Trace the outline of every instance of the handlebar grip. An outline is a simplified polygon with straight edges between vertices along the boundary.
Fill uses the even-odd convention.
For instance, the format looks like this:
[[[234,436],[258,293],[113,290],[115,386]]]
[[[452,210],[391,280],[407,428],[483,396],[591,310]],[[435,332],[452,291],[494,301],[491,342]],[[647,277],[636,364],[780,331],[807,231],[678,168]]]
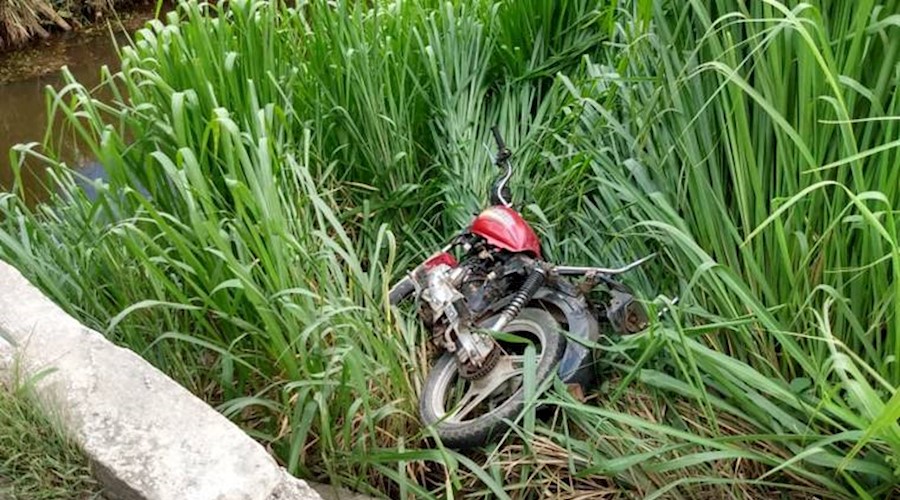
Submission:
[[[412,293],[415,289],[415,285],[412,279],[408,276],[406,276],[392,287],[389,292],[389,302],[392,306],[398,304]]]
[[[499,130],[499,126],[494,125],[491,130],[493,134],[499,150],[501,153],[508,150]]]

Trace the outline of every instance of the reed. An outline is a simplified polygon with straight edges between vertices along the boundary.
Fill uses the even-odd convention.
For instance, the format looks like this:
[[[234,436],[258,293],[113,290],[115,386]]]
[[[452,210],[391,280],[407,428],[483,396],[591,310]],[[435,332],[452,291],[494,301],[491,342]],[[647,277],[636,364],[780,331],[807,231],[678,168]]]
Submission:
[[[51,201],[30,209],[17,191],[0,195],[0,256],[12,262],[71,313],[148,358],[264,442],[293,473],[391,497],[532,496],[748,497],[880,498],[898,493],[900,346],[897,309],[900,260],[894,216],[897,205],[898,39],[895,1],[848,3],[586,1],[446,2],[308,2],[300,5],[246,0],[214,5],[186,1],[164,19],[149,23],[122,52],[122,71],[104,76],[109,99],[100,101],[65,73],[68,85],[47,95],[53,124],[43,145],[22,146],[10,156],[15,170],[46,168]],[[514,192],[556,262],[615,265],[655,250],[662,258],[628,279],[653,308],[680,297],[668,316],[637,337],[605,337],[597,347],[600,384],[583,402],[559,386],[534,399],[527,414],[500,443],[468,455],[444,449],[417,422],[416,401],[429,360],[414,315],[385,305],[388,283],[460,227],[483,202],[492,179],[488,127],[498,123],[515,152]],[[84,196],[55,152],[76,135],[111,174],[94,201]],[[537,403],[549,409],[534,419]]]

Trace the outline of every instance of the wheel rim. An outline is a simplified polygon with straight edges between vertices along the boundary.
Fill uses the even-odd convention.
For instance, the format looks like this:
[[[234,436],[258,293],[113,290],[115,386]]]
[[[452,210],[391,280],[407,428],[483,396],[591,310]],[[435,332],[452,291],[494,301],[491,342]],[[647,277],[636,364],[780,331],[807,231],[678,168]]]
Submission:
[[[469,423],[477,419],[489,417],[512,399],[522,387],[525,356],[524,351],[527,345],[498,342],[504,350],[500,356],[495,367],[485,376],[476,380],[466,380],[459,376],[457,363],[448,363],[445,369],[436,375],[434,397],[430,399],[431,412],[444,423],[457,424]],[[532,339],[535,352],[536,366],[539,366],[545,350],[544,345],[546,341],[543,330],[536,322],[517,318],[504,329],[505,333]]]

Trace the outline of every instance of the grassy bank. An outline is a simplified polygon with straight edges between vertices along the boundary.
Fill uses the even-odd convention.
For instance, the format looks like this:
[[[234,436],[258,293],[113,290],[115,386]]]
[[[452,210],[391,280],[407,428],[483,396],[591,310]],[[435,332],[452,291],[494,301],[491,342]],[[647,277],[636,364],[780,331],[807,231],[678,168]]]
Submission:
[[[141,353],[264,441],[293,473],[396,497],[585,495],[660,497],[762,497],[879,498],[899,491],[900,255],[893,213],[900,203],[897,180],[898,62],[900,50],[895,1],[861,3],[817,2],[790,7],[778,2],[599,2],[586,0],[493,2],[306,3],[299,7],[248,0],[210,7],[188,2],[124,47],[122,73],[106,78],[114,99],[100,102],[74,81],[48,102],[57,119],[47,144],[14,154],[15,168],[45,168],[65,194],[31,210],[16,192],[0,196],[0,253],[76,316]],[[648,299],[682,298],[669,318],[636,337],[604,339],[596,372],[605,382],[583,402],[559,386],[541,399],[550,409],[548,419],[534,419],[533,408],[500,444],[465,456],[436,446],[416,420],[416,400],[428,363],[414,315],[392,313],[383,300],[389,281],[462,225],[483,202],[491,177],[488,127],[496,122],[517,154],[514,188],[555,262],[618,264],[654,250],[662,257],[629,280]],[[83,198],[55,159],[57,143],[79,136],[112,176],[96,203]]]

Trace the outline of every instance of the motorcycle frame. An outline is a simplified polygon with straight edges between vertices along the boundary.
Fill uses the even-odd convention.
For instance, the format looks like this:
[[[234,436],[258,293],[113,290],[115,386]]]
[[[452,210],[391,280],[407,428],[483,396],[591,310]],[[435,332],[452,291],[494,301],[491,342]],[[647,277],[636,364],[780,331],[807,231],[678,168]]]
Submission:
[[[557,371],[565,383],[588,386],[594,378],[589,358],[600,336],[598,318],[594,316],[594,310],[584,295],[601,282],[607,286],[613,294],[633,299],[627,287],[615,280],[615,276],[629,271],[652,259],[657,254],[651,254],[618,268],[554,265],[548,263],[539,257],[531,262],[532,267],[546,272],[545,281],[529,300],[551,309],[567,327],[566,335],[567,339],[565,350]],[[442,248],[416,267],[390,290],[390,299],[393,304],[421,287],[417,278],[432,258],[447,252],[462,244],[466,253],[470,250],[466,239],[467,231],[463,231],[455,236]],[[496,166],[504,170],[492,189],[491,198],[492,205],[501,205],[511,208],[511,202],[504,191],[512,175],[511,153],[504,142],[496,126],[492,130],[499,149],[495,162]],[[491,324],[494,329],[500,329],[513,318],[504,316],[501,312]],[[580,276],[585,277],[585,284],[579,287],[560,277]],[[616,328],[615,323],[607,308],[605,316]]]

